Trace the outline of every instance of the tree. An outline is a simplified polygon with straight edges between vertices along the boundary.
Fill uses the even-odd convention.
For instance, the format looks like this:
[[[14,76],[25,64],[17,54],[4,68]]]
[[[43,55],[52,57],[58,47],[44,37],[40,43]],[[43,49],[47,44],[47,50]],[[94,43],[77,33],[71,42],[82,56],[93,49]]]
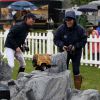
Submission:
[[[71,2],[73,5],[78,4],[76,5],[81,5],[86,4],[92,1],[95,1],[93,0],[71,0]]]

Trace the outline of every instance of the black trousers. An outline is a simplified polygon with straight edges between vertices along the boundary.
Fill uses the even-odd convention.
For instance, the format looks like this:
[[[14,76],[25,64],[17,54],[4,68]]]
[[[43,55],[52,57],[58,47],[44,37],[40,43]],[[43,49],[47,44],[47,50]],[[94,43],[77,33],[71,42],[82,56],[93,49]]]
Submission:
[[[76,75],[80,74],[80,63],[82,52],[82,50],[77,50],[79,51],[72,52],[68,52],[67,59],[67,70],[69,67],[69,62],[71,58],[73,70],[73,74]]]

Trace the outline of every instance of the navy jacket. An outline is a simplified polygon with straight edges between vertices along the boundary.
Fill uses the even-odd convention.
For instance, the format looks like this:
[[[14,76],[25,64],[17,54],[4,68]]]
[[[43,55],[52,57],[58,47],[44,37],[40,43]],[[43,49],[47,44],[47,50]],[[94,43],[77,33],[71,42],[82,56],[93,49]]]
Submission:
[[[7,36],[5,43],[5,47],[12,48],[14,50],[16,50],[16,48],[22,46],[20,45],[24,44],[26,38],[28,34],[29,30],[30,27],[25,23],[24,22],[20,22],[18,23],[11,28]]]
[[[76,50],[82,49],[82,47],[84,47],[87,41],[87,38],[85,30],[79,25],[75,24],[76,25],[72,28],[67,28],[66,24],[63,24],[59,26],[54,35],[54,41],[55,45],[57,45],[60,49],[61,51],[64,45],[65,46],[74,45]]]
[[[61,52],[64,45],[65,46],[74,45],[75,49],[76,50],[80,50],[81,52],[82,47],[84,47],[87,41],[87,38],[85,30],[79,25],[77,25],[76,20],[76,16],[74,11],[67,11],[65,14],[65,19],[64,17],[65,21],[67,18],[72,18],[75,22],[73,26],[74,27],[68,28],[65,22],[63,23],[65,24],[60,25],[56,31],[54,35],[54,40],[55,46],[56,44],[59,48]]]

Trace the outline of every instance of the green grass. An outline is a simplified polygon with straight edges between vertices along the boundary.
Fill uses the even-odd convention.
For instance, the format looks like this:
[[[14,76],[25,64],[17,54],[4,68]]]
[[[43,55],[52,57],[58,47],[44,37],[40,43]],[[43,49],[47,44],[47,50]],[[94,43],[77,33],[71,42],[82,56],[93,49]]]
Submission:
[[[100,93],[100,69],[95,67],[87,66],[83,65],[82,67],[81,65],[81,73],[83,77],[82,89],[81,87],[82,90],[89,89],[95,89],[99,90]],[[32,63],[31,60],[26,60],[26,65],[27,63],[25,72],[29,73],[35,69],[32,67]],[[13,75],[13,79],[16,79],[18,70],[18,66],[19,66],[17,61],[15,61],[16,68],[15,66],[14,68]],[[72,72],[72,67],[70,66],[71,74]],[[72,77],[73,79],[73,74]]]
[[[32,61],[30,60],[26,60],[26,64],[25,71],[27,73],[29,73],[34,70],[34,67],[32,65]],[[15,59],[15,66],[13,70],[12,78],[15,79],[17,78],[17,73],[19,68],[19,64]]]
[[[83,80],[82,89],[90,89],[88,88],[96,89],[100,91],[100,69],[93,66],[94,67],[90,66],[92,67],[88,66],[81,66],[81,72],[84,78]]]
[[[94,89],[99,90],[100,93],[100,69],[96,67],[92,66],[87,65],[89,66],[83,65],[80,67],[80,71],[83,78],[83,81],[81,89],[83,90],[88,89]],[[70,66],[71,74],[72,72],[72,67]],[[72,74],[72,78],[73,80],[73,76]]]

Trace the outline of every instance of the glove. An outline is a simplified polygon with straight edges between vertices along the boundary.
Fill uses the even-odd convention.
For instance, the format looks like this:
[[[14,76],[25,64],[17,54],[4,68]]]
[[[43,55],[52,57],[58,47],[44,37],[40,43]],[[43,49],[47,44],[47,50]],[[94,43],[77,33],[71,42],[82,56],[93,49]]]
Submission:
[[[67,46],[63,46],[63,50],[66,51],[67,51],[68,47]]]
[[[71,52],[75,51],[75,47],[73,45],[69,45],[67,48],[67,51]]]

